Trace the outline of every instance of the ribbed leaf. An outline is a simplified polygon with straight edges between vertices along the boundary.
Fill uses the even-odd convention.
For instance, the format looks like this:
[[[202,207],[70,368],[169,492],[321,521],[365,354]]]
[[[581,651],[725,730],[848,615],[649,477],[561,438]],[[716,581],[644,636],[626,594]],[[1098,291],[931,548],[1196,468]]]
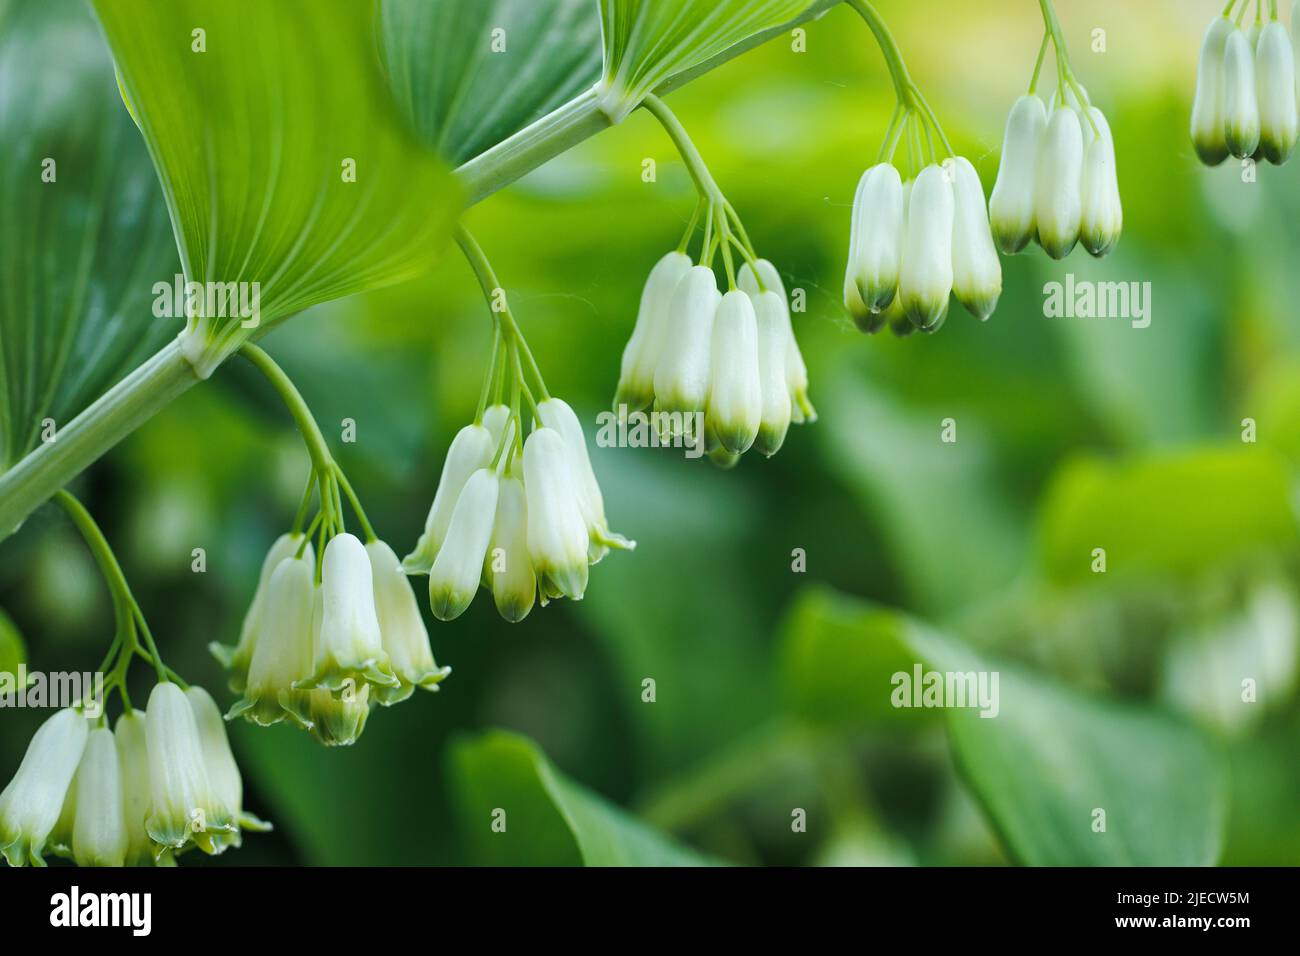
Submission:
[[[373,5],[352,0],[168,0],[93,0],[118,66],[123,95],[131,104],[161,178],[187,278],[201,282],[260,283],[260,327],[243,329],[238,316],[210,322],[214,341],[203,357],[214,362],[249,336],[314,303],[413,277],[429,268],[459,204],[448,175],[407,131],[385,84],[374,47]]]
[[[600,22],[594,0],[380,0],[380,47],[394,97],[422,140],[451,162],[459,163],[476,156],[595,84],[601,73]]]
[[[94,21],[80,0],[47,0],[43,3],[0,4],[0,249],[0,472],[36,445],[46,417],[59,428],[180,329],[180,323],[155,319],[151,310],[153,282],[173,278],[178,262],[166,211],[146,150],[118,97],[111,62]]]

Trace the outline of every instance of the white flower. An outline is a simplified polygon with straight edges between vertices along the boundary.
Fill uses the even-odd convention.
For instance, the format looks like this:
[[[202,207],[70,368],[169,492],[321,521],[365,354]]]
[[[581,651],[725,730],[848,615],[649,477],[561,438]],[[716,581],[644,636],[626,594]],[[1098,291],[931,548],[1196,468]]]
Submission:
[[[365,546],[370,561],[374,584],[375,604],[384,648],[388,654],[391,666],[401,684],[396,688],[376,688],[375,699],[379,704],[392,705],[410,696],[416,686],[437,691],[439,683],[451,672],[449,667],[438,667],[434,659],[427,630],[423,622],[414,593],[393,550],[383,541],[373,541]]]
[[[751,299],[741,291],[731,291],[722,296],[714,322],[711,350],[711,379],[705,418],[722,447],[732,454],[741,456],[753,443],[761,423],[762,393],[758,360],[757,321]]]
[[[313,610],[317,589],[314,584],[314,562],[304,558],[286,558],[275,568],[267,587],[264,608],[263,638],[257,642],[242,698],[228,711],[227,720],[241,716],[262,726],[270,726],[289,717],[305,729],[311,729],[306,712],[307,691],[295,689],[295,683],[310,678],[315,665],[313,634]]]
[[[1198,67],[1197,82],[1191,119],[1191,137],[1198,155],[1205,164],[1212,166],[1218,165],[1226,159],[1228,152],[1225,136],[1225,56],[1227,39],[1235,29],[1233,22],[1225,17],[1218,17],[1210,25],[1203,40]]]
[[[1035,183],[1040,152],[1047,125],[1047,111],[1042,99],[1030,93],[1017,99],[1008,116],[997,179],[989,201],[989,215],[992,234],[998,246],[1005,254],[1012,255],[1022,250],[1035,234]]]
[[[233,818],[237,828],[230,832],[214,835],[214,843],[218,852],[229,846],[241,846],[241,829],[256,831],[270,831],[271,826],[243,809],[243,789],[242,778],[230,746],[225,725],[218,706],[205,689],[192,685],[185,693],[195,719],[206,769],[216,805]]]
[[[69,708],[57,712],[43,723],[30,742],[17,772],[0,796],[0,851],[11,866],[20,866],[27,863],[44,867],[43,850],[59,816],[84,750],[88,734],[87,721],[79,711]]]
[[[1226,38],[1224,57],[1224,96],[1225,142],[1229,153],[1239,159],[1253,156],[1260,143],[1260,117],[1256,86],[1255,55],[1249,39],[1240,29],[1234,28]]]
[[[946,173],[940,166],[932,164],[923,169],[914,182],[911,192],[900,273],[899,294],[903,308],[917,328],[926,331],[936,331],[946,316],[953,285],[953,251],[954,205],[953,188]]]
[[[432,566],[447,532],[456,503],[462,490],[472,474],[490,463],[497,444],[488,428],[480,424],[472,424],[464,427],[457,434],[450,445],[424,531],[415,548],[403,561],[404,570],[414,573],[427,573]]]
[[[792,422],[816,422],[817,413],[808,396],[809,379],[807,369],[795,336],[788,305],[787,295],[777,268],[768,260],[760,258],[757,262],[757,275],[748,263],[744,264],[738,273],[737,286],[753,298],[760,293],[759,284],[760,278],[764,289],[776,292],[779,298],[781,307],[781,321],[786,334],[786,376],[792,404]]]
[[[1259,153],[1270,162],[1280,166],[1288,160],[1296,145],[1298,126],[1295,55],[1285,27],[1279,21],[1272,21],[1262,28],[1256,49],[1257,98],[1260,121]]]
[[[605,513],[602,493],[592,467],[583,429],[577,416],[569,405],[561,399],[552,397],[539,404],[538,409],[542,424],[559,432],[567,446],[579,507],[587,526],[590,539],[589,550],[590,563],[598,563],[613,548],[629,550],[635,547],[635,543],[610,530]]]
[[[154,862],[153,844],[146,830],[146,821],[151,811],[151,791],[146,732],[146,718],[143,712],[131,709],[120,716],[115,727],[114,734],[122,785],[123,816],[127,839],[126,865],[134,866]]]
[[[1122,203],[1118,186],[1114,144],[1109,124],[1100,110],[1089,106],[1086,113],[1092,122],[1085,122],[1083,128],[1089,141],[1086,149],[1082,182],[1080,237],[1089,254],[1099,257],[1109,254],[1119,241],[1123,220]]]
[[[903,192],[901,178],[893,164],[881,163],[868,169],[860,179],[853,203],[849,255],[844,288],[845,304],[856,324],[865,332],[873,333],[880,328],[880,316],[893,300],[898,290],[903,237]]]
[[[248,610],[244,618],[239,640],[234,648],[214,642],[209,645],[209,650],[229,672],[229,684],[232,691],[242,694],[258,636],[260,634],[266,590],[273,571],[284,558],[293,556],[304,541],[302,533],[286,533],[279,536],[268,551],[262,565],[257,586]],[[305,551],[308,560],[314,563],[314,550],[308,542]]]
[[[468,608],[480,584],[495,517],[499,487],[499,477],[492,468],[482,468],[473,473],[462,491],[455,507],[447,534],[429,575],[429,600],[434,617],[444,621],[454,620]]]
[[[487,429],[492,440],[490,448],[492,452],[498,447],[510,423],[512,415],[510,407],[504,404],[494,404],[486,408],[483,415],[482,426]]]
[[[972,314],[982,321],[987,320],[996,307],[1002,288],[1002,274],[1000,261],[993,243],[983,189],[977,173],[969,161],[962,157],[957,157],[944,163],[952,184],[954,211],[952,248],[953,272],[953,292],[958,301]]]
[[[321,573],[321,622],[316,648],[315,667],[310,680],[297,682],[300,689],[323,688],[337,693],[349,686],[370,683],[379,686],[397,687],[399,682],[392,672],[387,654],[384,650],[374,601],[373,578],[368,554],[359,539],[347,532],[332,537],[325,549]]]
[[[636,323],[622,356],[620,378],[614,402],[615,409],[624,404],[630,410],[643,409],[654,400],[656,372],[671,323],[671,310],[675,288],[693,266],[690,257],[681,252],[673,251],[662,257],[652,269],[643,289]]]
[[[1039,243],[1051,258],[1062,259],[1077,245],[1082,217],[1082,174],[1084,155],[1083,131],[1076,110],[1069,106],[1058,106],[1051,114],[1041,146],[1035,177],[1035,194],[1034,213]]]
[[[585,592],[588,578],[588,533],[573,486],[567,448],[561,434],[550,427],[540,427],[526,439],[523,456],[527,522],[527,546],[544,604],[548,598],[563,596],[579,601]]]
[[[704,266],[694,266],[678,283],[671,302],[663,348],[657,364],[654,382],[655,408],[669,412],[694,412],[703,410],[708,395],[712,326],[721,297],[713,270]]]
[[[532,609],[536,596],[537,584],[527,545],[527,505],[524,482],[515,476],[504,476],[500,482],[496,512],[485,570],[498,612],[511,623],[522,621]]]
[[[770,289],[752,297],[756,319],[757,347],[761,403],[759,426],[754,446],[763,456],[772,457],[781,448],[791,423],[792,405],[786,370],[788,341],[786,330],[788,323],[783,300],[777,292]]]
[[[79,866],[95,866],[118,867],[124,865],[128,847],[128,839],[123,806],[123,790],[118,754],[112,731],[104,726],[90,731],[76,777],[76,810],[72,839],[73,858]]]
[[[203,748],[193,710],[183,691],[173,682],[161,682],[151,692],[146,711],[146,735],[151,787],[151,812],[145,823],[148,834],[159,847],[180,850],[192,844],[209,854],[219,852],[224,846],[224,840],[218,841],[216,836],[236,829],[237,821],[230,809],[222,804],[213,790],[207,770]]]

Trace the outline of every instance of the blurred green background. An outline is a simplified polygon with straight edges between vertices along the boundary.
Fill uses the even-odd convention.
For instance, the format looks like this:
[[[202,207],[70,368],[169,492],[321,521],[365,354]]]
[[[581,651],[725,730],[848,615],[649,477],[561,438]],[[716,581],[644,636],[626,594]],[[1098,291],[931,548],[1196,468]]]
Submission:
[[[691,83],[669,98],[763,254],[808,301],[794,318],[820,416],[767,462],[752,454],[732,473],[663,450],[599,449],[593,454],[612,527],[639,542],[593,569],[587,599],[536,609],[520,626],[502,623],[485,594],[452,625],[430,622],[438,662],[455,670],[438,693],[375,713],[356,747],[330,752],[287,727],[230,726],[249,805],[277,830],[214,864],[418,864],[578,861],[563,832],[594,794],[710,857],[743,864],[1149,862],[1300,863],[1300,707],[1296,697],[1296,522],[1300,486],[1300,162],[1243,183],[1239,168],[1202,169],[1186,133],[1201,35],[1220,0],[1060,3],[1076,72],[1114,127],[1126,226],[1118,251],[1101,263],[1079,251],[1058,264],[1036,250],[1003,261],[1005,296],[985,326],[957,309],[934,337],[864,339],[839,307],[850,203],[894,107],[884,62],[864,25],[846,8],[807,25],[807,52],[780,38]],[[230,362],[93,467],[77,488],[115,546],[170,664],[226,704],[231,699],[204,646],[235,640],[265,549],[292,519],[308,460],[282,407],[243,363]],[[643,112],[526,177],[466,216],[508,291],[551,389],[576,407],[589,429],[614,392],[619,359],[648,269],[677,242],[695,199],[666,136]],[[417,281],[307,311],[264,342],[310,402],[382,537],[403,554],[416,540],[436,484],[446,445],[472,414],[490,343],[487,313],[467,265],[449,248],[435,273]],[[881,0],[879,7],[958,151],[992,188],[1006,112],[1025,88],[1043,29],[1032,1]],[[52,507],[2,546],[0,601],[29,645],[31,667],[85,669],[111,637],[111,609],[86,550]],[[1004,721],[892,710],[888,675],[923,658],[899,612],[1001,664]],[[1044,319],[1042,285],[1075,278],[1152,282],[1154,319],[1134,330],[1125,319]],[[497,728],[531,739],[561,773],[571,801],[530,791],[525,746]],[[7,777],[41,714],[10,712],[0,722],[0,768]],[[516,807],[534,833],[492,843],[487,807]],[[1075,804],[1082,812],[1061,834],[1034,821]],[[1089,829],[1090,808],[1110,807],[1107,835]],[[1108,573],[1092,574],[1092,548],[1107,548]],[[207,549],[207,573],[190,572],[191,549]],[[1241,703],[1241,679],[1258,682],[1258,702]],[[344,418],[357,422],[355,444],[338,442]],[[941,421],[957,421],[957,443],[940,442]],[[642,159],[659,165],[655,183],[641,181]],[[1242,419],[1257,423],[1257,442],[1242,442]],[[1105,30],[1104,53],[1091,51],[1092,30]],[[792,829],[792,810],[806,810],[806,831]],[[792,550],[803,549],[806,571],[792,572]]]

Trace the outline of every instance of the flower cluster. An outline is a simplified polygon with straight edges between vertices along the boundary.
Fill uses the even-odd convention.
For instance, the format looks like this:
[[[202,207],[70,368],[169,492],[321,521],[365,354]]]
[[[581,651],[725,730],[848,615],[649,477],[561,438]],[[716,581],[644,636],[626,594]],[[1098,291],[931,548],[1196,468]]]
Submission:
[[[895,333],[904,335],[916,330],[932,333],[942,326],[948,311],[950,294],[982,322],[992,314],[1002,291],[1001,265],[992,241],[982,185],[972,165],[965,158],[955,157],[925,167],[905,184],[894,164],[884,161],[868,169],[859,182],[853,205],[848,265],[844,285],[844,304],[860,329],[872,335],[888,324]]]
[[[1296,57],[1288,31],[1278,18],[1275,3],[1271,20],[1265,25],[1258,5],[1256,22],[1247,30],[1224,14],[1211,22],[1202,44],[1191,123],[1191,138],[1201,162],[1214,167],[1229,157],[1263,159],[1280,166],[1290,158],[1300,133],[1300,114],[1297,107]],[[1293,8],[1293,29],[1300,30],[1300,4]],[[1243,3],[1240,14],[1244,15],[1247,4]]]
[[[1123,214],[1118,184],[1113,137],[1103,112],[1089,103],[1086,92],[1075,83],[1063,84],[1050,114],[1044,101],[1033,93],[1020,97],[1013,106],[1006,125],[1001,162],[989,205],[991,227],[999,248],[1008,255],[1020,252],[1033,238],[1052,259],[1064,259],[1080,241],[1091,255],[1102,258],[1114,249],[1122,232]]]
[[[343,531],[329,538],[318,563],[310,539],[302,533],[283,534],[269,550],[236,647],[211,646],[214,654],[229,668],[231,689],[243,696],[228,712],[227,720],[242,716],[264,727],[288,719],[329,746],[353,744],[363,731],[372,702],[390,706],[406,699],[419,687],[435,691],[451,669],[437,666],[413,592],[393,550],[377,538],[366,543]]]
[[[242,809],[242,782],[217,705],[202,687],[183,689],[167,680],[155,686],[144,713],[129,708],[111,729],[102,722],[92,728],[90,719],[76,707],[58,711],[37,730],[12,781],[0,795],[0,850],[10,865],[45,865],[44,852],[68,858],[82,866],[173,865],[176,856],[195,848],[211,856],[241,845],[242,830],[263,831],[270,827]]]

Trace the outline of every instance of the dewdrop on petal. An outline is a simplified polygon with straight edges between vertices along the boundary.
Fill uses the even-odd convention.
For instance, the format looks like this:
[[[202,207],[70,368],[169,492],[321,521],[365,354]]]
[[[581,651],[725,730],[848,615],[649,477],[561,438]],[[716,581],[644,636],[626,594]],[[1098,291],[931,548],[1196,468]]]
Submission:
[[[654,384],[656,409],[668,412],[692,413],[703,410],[708,394],[710,363],[709,351],[714,318],[721,299],[714,272],[706,266],[694,266],[678,283],[671,302],[663,347],[657,363]]]
[[[1050,257],[1060,260],[1066,257],[1078,242],[1082,213],[1081,189],[1084,154],[1083,130],[1076,109],[1061,105],[1052,112],[1041,147],[1035,178],[1035,194],[1034,211],[1039,244]]]
[[[43,723],[30,742],[15,776],[0,794],[0,851],[11,866],[33,865],[44,866],[43,852],[47,841],[58,820],[71,784],[81,759],[88,736],[88,722],[79,711],[69,708],[57,712]]]
[[[776,267],[768,260],[760,258],[757,262],[757,276],[748,262],[742,266],[737,277],[737,286],[753,298],[759,294],[759,278],[765,290],[776,291],[780,301],[782,324],[787,338],[786,359],[786,374],[792,405],[791,421],[798,423],[816,422],[817,413],[808,396],[809,380],[807,369],[793,329],[786,291]]]
[[[1087,113],[1096,129],[1096,135],[1092,135],[1086,149],[1082,182],[1080,239],[1091,255],[1101,257],[1110,253],[1118,243],[1123,223],[1122,203],[1118,186],[1114,144],[1110,128],[1102,112],[1094,107],[1089,107]]]
[[[294,556],[304,540],[302,533],[286,533],[279,536],[268,551],[262,565],[257,586],[242,625],[239,641],[234,648],[215,642],[209,644],[209,650],[229,672],[229,686],[234,693],[242,693],[258,635],[261,630],[266,589],[273,572],[283,558]],[[314,561],[314,550],[309,542],[305,550],[309,560]]]
[[[897,294],[902,250],[903,192],[901,179],[895,167],[888,163],[880,163],[868,169],[860,180],[853,203],[849,257],[845,280],[845,304],[858,327],[869,334],[878,330],[880,315]]]
[[[924,168],[916,178],[911,193],[900,275],[899,293],[902,307],[917,328],[926,331],[934,331],[941,325],[947,313],[953,282],[953,254],[954,200],[952,184],[943,168],[933,164]]]
[[[370,561],[374,583],[375,603],[383,643],[395,675],[401,683],[398,688],[376,688],[374,696],[376,704],[392,705],[408,698],[417,686],[432,691],[451,672],[449,667],[438,667],[434,659],[427,630],[421,617],[414,592],[393,550],[383,541],[373,541],[365,546]]]
[[[295,686],[301,689],[321,688],[338,692],[350,683],[394,687],[399,685],[383,647],[374,600],[373,578],[368,554],[359,539],[347,532],[332,537],[324,550],[321,572],[321,619],[313,674],[309,680],[299,681]]]
[[[1196,88],[1191,119],[1191,135],[1194,147],[1202,162],[1210,166],[1217,166],[1228,157],[1228,149],[1225,137],[1225,56],[1227,39],[1235,29],[1233,22],[1225,17],[1218,17],[1210,25],[1203,40],[1198,67]]]
[[[447,534],[429,575],[429,599],[433,616],[442,621],[454,620],[468,608],[480,585],[484,563],[491,537],[499,490],[499,477],[492,468],[483,468],[473,474],[462,491],[454,510]]]
[[[312,630],[312,613],[317,589],[314,584],[314,563],[305,557],[284,559],[273,572],[266,593],[264,637],[256,646],[242,698],[228,712],[227,719],[243,717],[262,726],[271,726],[289,717],[308,730],[309,721],[305,712],[307,691],[295,689],[295,683],[307,679],[312,673],[315,661]]]
[[[484,573],[489,583],[498,612],[507,621],[515,623],[523,620],[531,610],[536,598],[537,582],[528,552],[526,491],[522,479],[509,474],[501,478],[496,513]]]
[[[192,708],[183,691],[173,682],[161,682],[151,692],[146,711],[146,735],[151,787],[151,812],[146,821],[146,830],[159,849],[180,850],[192,844],[212,855],[224,848],[224,841],[216,839],[221,833],[236,829],[236,820],[230,808],[223,805],[214,792],[208,775],[202,743]]]
[[[1225,141],[1229,154],[1238,158],[1252,157],[1260,143],[1260,117],[1256,85],[1255,54],[1245,33],[1239,29],[1234,29],[1227,38],[1224,57],[1224,99]]]
[[[954,210],[952,257],[953,269],[953,292],[958,301],[979,320],[986,321],[996,308],[1002,289],[1002,274],[1000,262],[992,239],[982,184],[973,166],[964,157],[955,157],[944,164],[952,183]]]
[[[1295,58],[1290,38],[1285,27],[1279,21],[1272,21],[1262,28],[1256,50],[1257,97],[1260,120],[1259,153],[1272,164],[1281,165],[1288,160],[1296,145],[1298,125]]]
[[[471,424],[461,428],[450,445],[424,531],[415,548],[403,561],[403,569],[412,573],[427,573],[432,566],[446,533],[459,495],[472,474],[490,463],[497,444],[488,428],[480,424]]]
[[[706,419],[722,447],[733,455],[743,455],[752,445],[759,429],[762,411],[762,395],[758,363],[757,320],[750,298],[741,291],[730,291],[723,296],[715,318],[711,348],[711,380],[706,412]]]
[[[759,426],[753,447],[766,457],[774,456],[783,444],[791,422],[792,404],[786,374],[787,337],[785,327],[788,321],[782,315],[784,305],[778,292],[770,290],[752,297],[756,319],[757,348],[761,403]]]
[[[670,310],[677,285],[693,267],[690,256],[674,250],[662,257],[651,270],[642,292],[636,323],[622,355],[620,377],[614,401],[615,410],[624,405],[630,411],[643,409],[654,401],[656,370],[671,323]]]
[[[1035,234],[1035,183],[1039,154],[1047,125],[1047,111],[1042,99],[1030,93],[1017,99],[1008,115],[998,173],[988,206],[991,231],[998,248],[1007,255],[1018,254],[1029,242]]]
[[[549,599],[562,596],[579,601],[583,596],[588,582],[588,533],[573,486],[567,448],[561,434],[550,427],[540,427],[526,439],[523,457],[527,520],[527,545],[544,603]]]
[[[151,798],[145,714],[137,709],[122,713],[115,726],[114,734],[122,785],[122,810],[127,839],[125,865],[133,866],[154,863],[153,844],[145,828],[145,822],[151,810]]]

